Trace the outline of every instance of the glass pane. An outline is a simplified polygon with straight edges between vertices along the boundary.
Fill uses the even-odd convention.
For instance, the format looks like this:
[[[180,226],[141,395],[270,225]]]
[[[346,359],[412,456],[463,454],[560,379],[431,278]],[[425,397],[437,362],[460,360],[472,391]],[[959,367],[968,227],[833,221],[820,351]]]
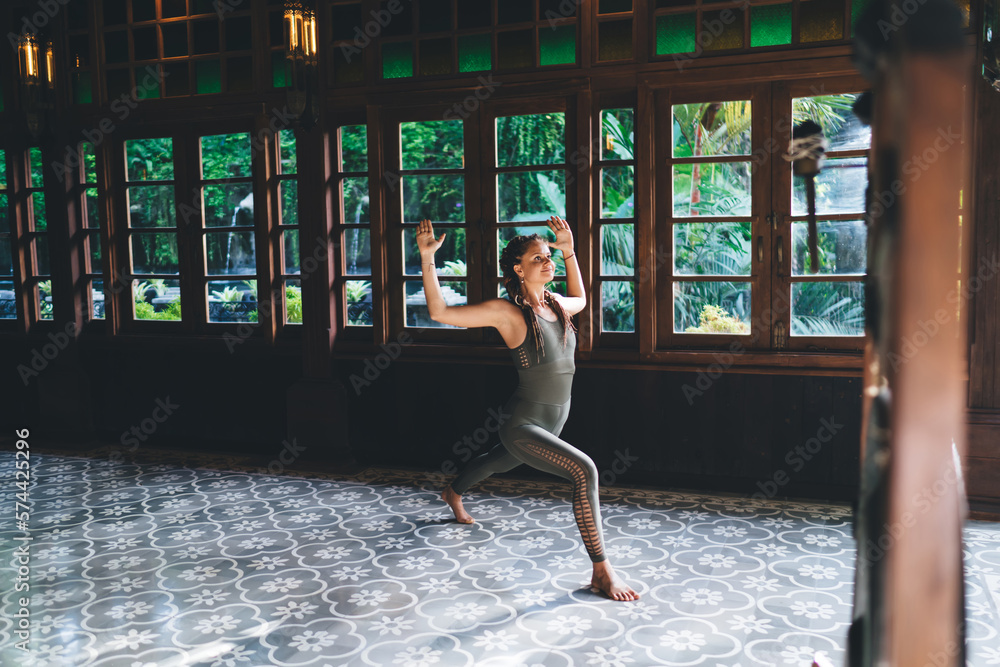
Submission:
[[[7,185],[6,166],[6,160],[5,151],[0,150],[0,190],[6,189]]]
[[[35,266],[35,275],[42,276],[47,276],[51,274],[50,255],[47,234],[43,234],[34,238],[32,244],[34,248]]]
[[[423,40],[419,41],[419,74],[423,76],[443,75],[452,73],[452,40],[448,38]]]
[[[293,225],[298,223],[297,181],[293,180],[283,180],[278,184],[279,195],[281,206],[281,224],[286,225]]]
[[[347,306],[347,324],[353,326],[372,326],[372,296],[371,283],[367,281],[346,281],[345,287]]]
[[[30,193],[27,201],[29,210],[31,211],[31,218],[32,222],[31,231],[47,231],[47,218],[44,193],[40,192]]]
[[[628,60],[633,58],[632,30],[632,19],[619,21],[606,21],[598,23],[599,38],[598,61]]]
[[[344,222],[348,224],[360,224],[370,222],[369,204],[368,177],[349,177],[342,179],[342,188],[344,208]]]
[[[272,81],[272,87],[280,89],[287,86],[288,71],[287,70],[287,59],[283,51],[274,51],[271,55]]]
[[[170,320],[177,321],[181,320],[181,308],[180,285],[178,280],[151,279],[147,281],[133,280],[134,316],[136,320]]]
[[[795,336],[860,336],[864,334],[864,288],[861,282],[802,282],[792,284],[792,310],[791,333]]]
[[[632,0],[600,0],[598,12],[600,14],[605,14],[623,12],[628,12],[632,11]]]
[[[297,151],[295,135],[292,130],[281,130],[278,132],[280,155],[280,173],[285,174],[293,174],[297,173]]]
[[[674,257],[674,275],[750,275],[751,263],[751,223],[692,223],[674,224],[673,229]]]
[[[367,127],[363,124],[353,126],[344,126],[340,128],[341,153],[344,172],[357,171],[367,171],[368,167],[367,156]]]
[[[820,274],[862,274],[866,273],[867,247],[867,228],[863,221],[817,221],[817,234]],[[809,260],[808,241],[808,224],[804,222],[792,222],[792,275],[807,275],[811,268]]]
[[[516,222],[527,221],[543,221],[554,215],[565,217],[566,174],[562,169],[549,171],[502,173],[497,175],[497,196],[499,220]]]
[[[134,71],[136,81],[135,96],[138,99],[156,99],[160,98],[160,86],[162,77],[159,72],[156,65],[148,65],[140,69],[136,68]]]
[[[534,11],[533,0],[503,0],[498,3],[498,24],[506,24],[526,22],[533,20]]]
[[[196,94],[216,94],[222,92],[220,60],[206,60],[204,61],[196,61],[195,66]]]
[[[634,224],[606,224],[601,226],[602,267],[601,271],[602,275],[634,275],[635,270],[634,253],[635,246],[634,233]]]
[[[255,241],[254,232],[217,232],[207,233],[205,238],[207,267],[207,273],[211,275],[244,275],[256,273]]]
[[[9,220],[9,213],[8,198],[7,194],[0,194],[0,233],[9,233],[10,229]],[[5,238],[0,244],[7,243]]]
[[[528,68],[533,66],[535,54],[533,40],[534,30],[518,30],[497,33],[497,68],[502,70]]]
[[[301,284],[301,280],[287,280],[285,283],[285,323],[290,324],[302,324],[302,307]]]
[[[258,310],[256,280],[246,280],[242,281],[207,281],[207,296],[208,318],[209,322],[257,322]]]
[[[133,233],[130,238],[130,244],[132,255],[132,269],[134,273],[141,274],[153,273],[170,274],[177,274],[179,265],[177,238],[176,233]]]
[[[492,43],[491,34],[480,34],[476,35],[466,35],[458,37],[459,61],[459,72],[465,72],[484,71],[492,68],[492,57],[491,53]],[[460,4],[464,4],[464,0]]]
[[[84,193],[86,214],[85,226],[91,228],[100,228],[100,218],[98,192],[97,188],[87,188]]]
[[[750,334],[751,286],[749,282],[674,282],[674,333],[740,334],[745,335]]]
[[[91,184],[96,184],[97,180],[96,163],[96,157],[93,144],[88,142],[82,142],[80,145],[83,164],[84,183]],[[0,159],[1,164],[3,159]]]
[[[634,160],[634,109],[605,109],[601,113],[601,117],[603,141],[601,143],[601,160]]]
[[[492,20],[491,4],[490,0],[461,0],[457,2],[458,18],[458,25],[459,29],[473,28],[489,26]]]
[[[803,0],[800,4],[800,14],[799,23],[800,43],[843,39],[844,17],[844,0]]]
[[[465,222],[464,191],[465,178],[461,175],[412,176],[403,175],[400,184],[402,189],[403,207],[403,222],[416,223],[426,218],[434,222]]]
[[[829,144],[826,151],[868,149],[871,142],[871,127],[863,125],[853,112],[852,107],[859,94],[840,94],[798,98],[792,100],[793,122],[797,124],[807,120],[812,120],[820,125]]]
[[[411,41],[404,42],[383,43],[381,47],[382,57],[382,73],[384,79],[413,77],[413,49]]]
[[[72,77],[73,81],[73,100],[75,104],[90,104],[93,98],[93,94],[91,82],[91,73],[87,71],[74,72]]]
[[[13,269],[11,249],[11,244],[9,238],[0,238],[0,277],[11,277],[13,274]]]
[[[92,280],[91,286],[92,319],[105,319],[105,298],[102,280]]]
[[[172,149],[172,138],[154,138],[150,139],[129,140],[125,141],[128,175],[128,180],[132,181],[141,180],[172,180],[174,176]]]
[[[601,170],[602,176],[602,205],[601,218],[631,218],[635,216],[634,197],[634,166],[624,167],[606,167]]]
[[[407,122],[400,125],[402,169],[441,169],[452,168],[459,169],[464,167],[464,151],[463,122],[459,120],[443,120],[439,121]]]
[[[404,293],[405,327],[461,328],[437,322],[431,319],[427,313],[426,298],[423,289],[422,281],[416,280],[412,280],[404,282]],[[447,306],[467,305],[466,291],[467,283],[463,282],[449,282],[441,281],[440,284],[442,296]]]
[[[656,55],[663,55],[689,53],[696,51],[696,13],[691,13],[657,16],[656,21]]]
[[[550,28],[541,26],[538,30],[541,66],[571,64],[576,63],[576,26],[571,24]]]
[[[683,217],[704,215],[715,217],[749,215],[751,210],[751,171],[749,162],[737,162],[733,163],[703,163],[674,165],[674,217]]]
[[[815,179],[816,213],[820,215],[850,213],[862,213],[865,208],[865,194],[868,182],[866,158],[841,158],[826,160],[819,175]],[[795,176],[794,181],[792,209],[792,215],[807,215],[807,207],[805,177]]]
[[[496,137],[497,165],[501,167],[561,164],[565,162],[565,114],[561,112],[498,117],[496,121]]]
[[[29,151],[30,182],[28,187],[34,187],[39,188],[44,185],[44,169],[41,149],[37,147],[31,147]]]
[[[628,281],[607,281],[602,284],[602,331],[615,332],[634,332],[635,320],[635,283]]]
[[[436,273],[440,275],[467,276],[465,229],[444,227],[434,229],[438,237],[442,233],[446,234],[443,244],[435,254]],[[410,275],[422,275],[420,252],[417,247],[414,229],[409,228],[403,230],[405,274]]]
[[[725,155],[749,155],[751,150],[751,102],[746,100],[717,103],[694,103],[673,106],[673,157],[678,158]]]
[[[201,155],[202,173],[204,179],[221,179],[247,177],[251,176],[251,161],[252,153],[249,133],[232,134],[201,137]]]
[[[297,228],[292,230],[284,230],[282,234],[283,254],[284,260],[283,273],[288,274],[295,274],[300,273],[300,241],[299,237],[300,233]]]
[[[371,275],[371,248],[370,229],[366,228],[346,229],[344,235],[345,263],[345,274],[350,275]]]
[[[703,15],[701,40],[706,51],[712,51],[744,48],[744,30],[745,14],[741,9],[733,8],[719,11],[705,11]]]
[[[452,17],[451,0],[422,0],[419,4],[419,32],[424,33],[428,33],[448,31],[452,30]]]
[[[0,280],[0,319],[16,319],[17,315],[15,295],[13,282],[9,280]],[[0,250],[1,255],[3,250]]]
[[[153,227],[176,227],[176,214],[173,184],[163,186],[134,186],[127,189],[127,193],[129,209],[129,225],[134,228]]]
[[[761,6],[751,8],[751,47],[759,47],[791,44],[792,39],[792,3]]]
[[[87,234],[88,252],[89,262],[85,272],[92,273],[100,273],[102,269],[101,264],[102,253],[101,252],[101,236],[99,232],[92,232]]]
[[[254,226],[254,209],[252,183],[241,183],[229,185],[206,185],[203,189],[203,203],[206,227],[231,226]]]
[[[36,302],[38,303],[40,320],[53,320],[53,309],[51,293],[51,281],[47,280],[38,284],[34,290]]]

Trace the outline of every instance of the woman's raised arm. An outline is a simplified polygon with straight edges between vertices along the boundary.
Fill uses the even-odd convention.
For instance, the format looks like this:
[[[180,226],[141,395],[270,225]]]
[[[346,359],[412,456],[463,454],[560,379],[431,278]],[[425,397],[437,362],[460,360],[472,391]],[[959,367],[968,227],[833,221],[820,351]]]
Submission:
[[[510,330],[515,320],[513,316],[521,316],[516,307],[501,298],[493,299],[477,304],[462,306],[448,306],[443,299],[434,263],[434,255],[443,242],[445,234],[435,239],[431,221],[423,220],[417,226],[417,243],[421,257],[423,284],[429,316],[432,320],[445,324],[468,328],[494,326],[502,334]]]

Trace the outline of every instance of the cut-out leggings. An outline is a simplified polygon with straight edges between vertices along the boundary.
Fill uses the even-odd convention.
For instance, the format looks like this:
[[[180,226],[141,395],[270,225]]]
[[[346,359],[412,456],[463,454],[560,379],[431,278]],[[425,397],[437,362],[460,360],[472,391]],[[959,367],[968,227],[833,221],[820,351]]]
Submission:
[[[598,472],[592,459],[585,453],[558,437],[568,416],[570,400],[560,406],[524,400],[514,396],[505,407],[504,412],[511,415],[500,428],[501,443],[471,461],[450,485],[456,493],[462,494],[475,484],[495,473],[508,471],[522,463],[566,479],[572,483],[572,502],[574,517],[591,561],[598,562],[606,559],[603,547],[598,491]]]

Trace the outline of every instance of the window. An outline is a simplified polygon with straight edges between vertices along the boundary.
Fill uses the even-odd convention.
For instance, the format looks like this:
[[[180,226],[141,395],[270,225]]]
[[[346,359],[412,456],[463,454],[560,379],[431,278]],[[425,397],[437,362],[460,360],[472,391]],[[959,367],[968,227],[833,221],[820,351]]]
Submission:
[[[348,278],[343,281],[342,310],[346,315],[344,325],[351,327],[371,327],[373,322],[372,237],[369,196],[368,157],[368,134],[366,125],[346,125],[339,128],[337,134],[339,150],[335,152],[339,159],[332,186],[341,223],[339,239],[341,251],[340,258],[342,274]]]
[[[634,127],[635,113],[633,108],[606,108],[599,111],[600,125],[599,149],[593,154],[597,161],[595,189],[599,197],[599,215],[593,227],[600,245],[600,269],[595,294],[600,294],[601,332],[629,333],[635,331],[636,300],[635,233],[635,170]]]
[[[44,187],[44,162],[41,148],[31,147],[23,155],[27,159],[20,161],[24,178],[23,216],[26,224],[22,238],[24,246],[27,250],[27,274],[24,287],[30,295],[29,307],[33,309],[31,320],[52,320],[53,312],[48,225]]]
[[[278,172],[275,176],[277,184],[277,201],[280,209],[277,213],[281,241],[280,264],[280,282],[283,287],[284,299],[283,321],[287,324],[302,325],[301,275],[302,271],[300,230],[298,214],[297,146],[294,134],[291,130],[280,130],[278,134],[279,151]],[[311,271],[312,267],[306,266],[306,270]]]
[[[125,232],[126,257],[130,258],[130,273],[140,277],[132,280],[133,316],[136,320],[181,320],[180,258],[179,253],[175,193],[174,142],[171,137],[125,140],[127,224]]]
[[[7,320],[16,319],[17,313],[14,283],[10,205],[8,190],[6,152],[0,149],[0,319]]]
[[[89,299],[89,310],[93,319],[98,320],[105,318],[105,298],[102,269],[101,222],[97,184],[96,157],[93,144],[85,142],[78,145],[78,153],[82,167],[82,182],[74,194],[77,198],[77,208],[81,212],[85,246],[84,257],[84,271]]]

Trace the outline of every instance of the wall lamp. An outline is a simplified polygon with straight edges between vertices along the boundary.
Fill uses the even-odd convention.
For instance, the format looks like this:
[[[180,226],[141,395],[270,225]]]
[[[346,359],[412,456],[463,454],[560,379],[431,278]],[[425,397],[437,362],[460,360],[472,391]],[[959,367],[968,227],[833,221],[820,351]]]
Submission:
[[[52,43],[47,40],[43,46],[34,34],[22,33],[18,40],[18,54],[22,100],[22,107],[25,114],[29,132],[36,137],[43,131],[45,123],[45,111],[54,108],[55,76],[55,64]]]
[[[318,116],[318,84],[317,23],[314,9],[299,2],[286,2],[284,16],[286,55],[289,79],[286,90],[290,114],[296,116],[301,125],[308,128],[316,123]]]

